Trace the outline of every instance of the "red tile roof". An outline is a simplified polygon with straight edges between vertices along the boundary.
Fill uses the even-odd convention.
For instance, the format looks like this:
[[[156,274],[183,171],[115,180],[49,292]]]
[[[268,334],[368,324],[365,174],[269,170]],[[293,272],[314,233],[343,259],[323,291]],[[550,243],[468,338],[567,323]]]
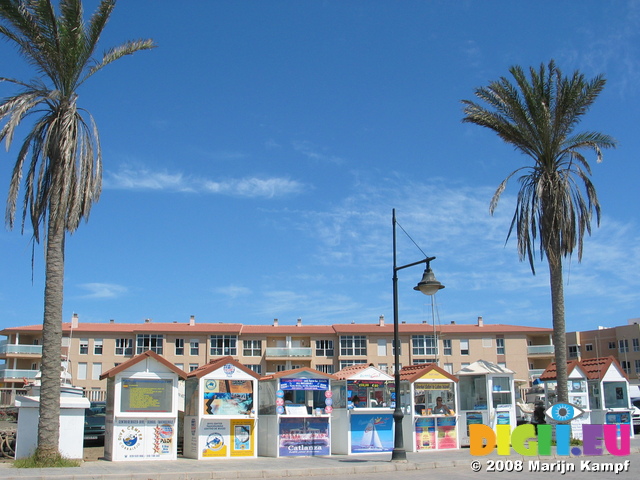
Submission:
[[[261,377],[259,375],[234,359],[230,356],[226,356],[218,359],[212,360],[208,363],[188,373],[186,378],[193,378],[191,377],[199,378],[223,367],[227,364],[231,364],[242,371],[252,376],[257,379]]]
[[[567,374],[571,373],[576,366],[580,368],[585,374],[588,380],[597,380],[603,378],[610,366],[613,365],[623,377],[628,379],[627,375],[621,367],[619,363],[613,356],[605,357],[580,360],[567,361]],[[545,381],[551,381],[556,380],[557,371],[555,362],[550,364],[540,377],[540,380]]]
[[[262,381],[265,380],[270,380],[278,378],[289,377],[295,376],[297,374],[305,372],[308,372],[320,375],[320,376],[328,378],[328,379],[337,380],[335,376],[330,374],[324,373],[314,369],[306,367],[302,367],[298,368],[279,372],[265,376],[259,379]]]
[[[365,363],[361,364],[356,364],[345,367],[333,375],[338,379],[343,380],[348,378],[352,376],[361,371],[374,366],[373,363],[368,364]]]
[[[112,377],[132,366],[148,358],[152,358],[165,366],[178,375],[180,378],[185,379],[187,375],[184,371],[178,368],[163,357],[149,350],[141,354],[137,355],[100,375],[100,380]]]
[[[428,373],[432,371],[435,371],[441,374],[445,377],[453,381],[458,382],[458,378],[452,375],[441,368],[436,363],[422,364],[406,366],[400,370],[400,379],[411,383],[421,378]]]
[[[556,363],[554,362],[549,364],[542,374],[539,377],[541,381],[552,381],[556,379],[557,373]],[[578,360],[568,360],[567,363],[567,374],[570,374],[577,365],[578,367]]]

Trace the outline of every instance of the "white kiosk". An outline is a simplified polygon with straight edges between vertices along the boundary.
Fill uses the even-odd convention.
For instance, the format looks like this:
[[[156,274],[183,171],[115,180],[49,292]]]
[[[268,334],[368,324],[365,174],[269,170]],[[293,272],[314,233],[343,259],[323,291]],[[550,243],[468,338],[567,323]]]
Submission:
[[[83,388],[71,386],[70,376],[63,372],[61,379],[60,409],[59,450],[64,457],[72,459],[83,459],[84,424],[85,409],[90,406],[89,400],[83,396]],[[35,384],[26,385],[27,395],[15,397],[15,405],[19,411],[16,437],[15,458],[19,459],[28,457],[35,453],[37,445],[40,399],[40,382],[37,377]]]
[[[587,374],[581,365],[577,360],[567,362],[568,389],[569,397],[569,402],[584,412],[581,415],[571,421],[571,433],[573,438],[583,440],[582,425],[592,423],[591,416],[591,407],[587,389],[588,378]],[[545,409],[557,402],[556,398],[557,380],[557,373],[556,362],[549,365],[540,377],[540,381],[544,383],[544,397]],[[551,424],[552,420],[547,419]]]
[[[179,369],[159,355],[151,351],[147,351],[113,368],[101,375],[100,380],[107,378],[107,404],[105,424],[105,459],[113,461],[168,460],[177,460],[178,422],[178,378],[186,378],[186,373]]]
[[[630,406],[629,391],[629,383],[626,375],[618,362],[613,356],[582,360],[579,364],[586,373],[588,380],[588,393],[591,410],[591,424],[629,424],[631,436],[634,436],[632,417],[633,410]]]
[[[413,446],[408,451],[420,452],[460,448],[459,434],[458,407],[459,392],[458,387],[459,379],[434,364],[423,364],[404,367],[400,370],[401,379],[401,389],[410,391],[410,410],[403,419],[404,444]],[[437,398],[440,398],[442,406],[438,407]]]
[[[393,377],[368,364],[357,364],[343,369],[334,375],[344,387],[341,392],[346,390],[347,408],[336,408],[336,401],[332,413],[331,446],[331,453],[338,454],[353,454],[391,452],[393,448],[393,411],[390,407],[392,402],[391,398]]]
[[[497,425],[510,425],[511,429],[515,428],[517,423],[514,400],[515,396],[514,387],[514,371],[485,360],[479,360],[455,373],[459,379],[460,403],[460,416],[461,428],[459,432],[461,445],[468,446],[470,441],[468,426],[472,424],[484,424],[493,428]]]
[[[259,375],[235,360],[230,355],[211,362],[189,373],[185,385],[185,407],[183,452],[185,457],[199,459],[208,459],[238,457],[256,457],[258,449],[256,447],[256,425],[255,406]]]
[[[258,447],[259,455],[275,457],[294,456],[322,456],[331,454],[331,416],[334,406],[334,396],[344,406],[339,387],[333,387],[332,382],[336,377],[307,367],[303,367],[265,376],[259,380],[259,408]]]

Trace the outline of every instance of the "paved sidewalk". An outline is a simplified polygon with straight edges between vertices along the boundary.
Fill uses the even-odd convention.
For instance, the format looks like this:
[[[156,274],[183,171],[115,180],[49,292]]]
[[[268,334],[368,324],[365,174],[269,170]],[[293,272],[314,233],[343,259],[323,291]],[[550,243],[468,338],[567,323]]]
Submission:
[[[320,457],[282,458],[258,457],[258,458],[199,460],[180,458],[174,461],[109,462],[104,460],[83,463],[79,468],[19,469],[13,468],[11,463],[0,463],[0,477],[4,480],[172,480],[231,479],[244,478],[248,479],[305,476],[358,474],[428,469],[448,467],[462,467],[469,468],[470,462],[475,459],[499,458],[495,452],[486,457],[471,457],[468,447],[458,450],[450,450],[415,453],[407,452],[407,462],[390,462],[391,454],[345,455],[336,455]],[[631,453],[640,453],[640,438],[632,438],[631,443]],[[513,454],[508,458],[526,460],[534,458]],[[553,457],[539,457],[551,461]],[[561,459],[567,459],[567,457],[554,457]]]

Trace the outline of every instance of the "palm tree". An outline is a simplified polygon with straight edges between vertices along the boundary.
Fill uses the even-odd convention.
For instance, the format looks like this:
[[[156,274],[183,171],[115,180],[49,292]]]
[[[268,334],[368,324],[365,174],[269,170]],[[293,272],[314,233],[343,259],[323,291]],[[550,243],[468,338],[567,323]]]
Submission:
[[[560,402],[568,402],[565,324],[562,259],[571,256],[577,246],[578,262],[582,259],[584,233],[591,233],[591,221],[594,210],[598,226],[600,218],[600,207],[594,186],[590,180],[591,168],[582,151],[593,151],[599,163],[602,159],[602,149],[616,147],[616,141],[610,136],[596,132],[574,133],[574,129],[604,88],[605,80],[601,74],[589,81],[578,70],[570,77],[565,77],[552,59],[546,68],[542,63],[538,71],[530,67],[530,80],[520,66],[513,66],[509,70],[516,84],[503,77],[487,86],[475,90],[476,97],[485,103],[486,107],[464,99],[464,121],[491,129],[504,141],[533,160],[532,164],[516,169],[500,184],[491,201],[490,210],[492,215],[510,178],[521,171],[520,186],[514,213],[507,236],[507,241],[515,229],[520,260],[528,259],[532,271],[535,275],[534,261],[537,239],[541,259],[546,258],[549,265],[555,358],[557,369],[557,397]]]
[[[20,187],[24,183],[24,196],[22,212],[22,232],[28,219],[33,229],[33,238],[37,243],[45,236],[45,276],[41,394],[37,455],[42,460],[58,454],[59,444],[60,379],[65,236],[67,232],[73,233],[83,218],[87,221],[93,202],[98,200],[101,189],[102,161],[98,131],[92,116],[78,106],[78,89],[87,79],[107,65],[123,56],[154,47],[152,40],[129,41],[106,52],[101,59],[92,58],[100,36],[116,4],[116,0],[102,0],[89,21],[85,24],[81,0],[61,0],[58,13],[50,0],[0,0],[0,34],[16,46],[23,57],[35,67],[40,77],[27,83],[0,76],[0,81],[12,83],[20,88],[20,93],[5,99],[0,105],[0,142],[4,139],[9,150],[17,127],[29,116],[34,117],[33,126],[21,145],[10,182],[6,212],[6,223],[13,229]]]

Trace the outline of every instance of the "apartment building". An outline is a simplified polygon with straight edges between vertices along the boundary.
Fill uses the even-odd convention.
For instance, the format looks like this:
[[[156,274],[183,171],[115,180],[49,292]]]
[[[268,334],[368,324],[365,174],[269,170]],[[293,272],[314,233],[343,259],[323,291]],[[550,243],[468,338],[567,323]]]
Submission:
[[[182,370],[190,372],[218,357],[230,355],[260,375],[301,367],[310,367],[326,373],[334,373],[347,366],[364,363],[371,364],[386,372],[393,373],[394,360],[393,323],[380,316],[377,323],[363,324],[303,325],[301,319],[290,326],[275,320],[269,325],[246,325],[235,323],[198,323],[193,315],[188,322],[157,323],[149,319],[141,323],[82,323],[75,314],[71,322],[63,324],[62,354],[76,385],[98,392],[105,390],[104,381],[98,380],[101,374],[137,354],[150,350],[161,355]],[[399,325],[400,365],[407,365],[436,362],[447,372],[453,373],[478,360],[484,360],[506,366],[516,372],[516,378],[526,385],[553,360],[552,329],[511,325],[487,324],[479,316],[475,324],[454,324],[440,325],[403,323]],[[40,366],[42,325],[5,328],[0,334],[8,338],[0,344],[0,378],[0,387],[11,389],[23,386],[23,379],[35,378]]]
[[[568,359],[575,359],[580,360],[612,356],[619,362],[623,370],[627,375],[631,384],[636,385],[640,384],[640,319],[636,318],[628,321],[627,325],[611,327],[600,327],[596,330],[569,332],[567,336]]]

